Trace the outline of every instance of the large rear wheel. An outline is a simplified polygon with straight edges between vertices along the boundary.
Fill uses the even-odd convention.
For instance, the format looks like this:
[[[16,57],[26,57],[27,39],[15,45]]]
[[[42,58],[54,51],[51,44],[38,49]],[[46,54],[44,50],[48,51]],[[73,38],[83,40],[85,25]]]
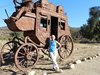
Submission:
[[[1,59],[3,64],[7,63],[8,62],[10,61],[8,60],[13,60],[14,56],[14,54],[19,46],[20,46],[20,43],[16,41],[11,41],[6,43],[5,43],[2,48],[1,51]]]
[[[38,59],[38,50],[36,46],[34,44],[30,43],[26,43],[24,44],[20,47],[18,49],[15,54],[15,63],[18,68],[23,71],[26,71],[33,68]]]

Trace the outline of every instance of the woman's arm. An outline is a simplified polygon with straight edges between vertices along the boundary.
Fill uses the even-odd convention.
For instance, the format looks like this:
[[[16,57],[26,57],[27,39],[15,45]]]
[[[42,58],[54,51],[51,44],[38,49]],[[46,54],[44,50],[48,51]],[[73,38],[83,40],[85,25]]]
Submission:
[[[61,45],[57,40],[57,44],[59,45],[60,48],[61,46]]]

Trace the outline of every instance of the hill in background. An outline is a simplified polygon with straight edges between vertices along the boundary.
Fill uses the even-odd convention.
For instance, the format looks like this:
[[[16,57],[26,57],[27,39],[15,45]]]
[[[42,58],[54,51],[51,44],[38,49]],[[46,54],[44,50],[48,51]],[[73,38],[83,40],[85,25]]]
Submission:
[[[4,26],[6,27],[0,27],[0,40],[7,40],[11,39],[15,36],[15,32],[12,31],[7,28],[9,27]],[[16,33],[18,37],[22,37],[22,32],[16,32]]]
[[[8,27],[6,26],[2,27],[0,27],[0,31],[2,29],[8,29]]]

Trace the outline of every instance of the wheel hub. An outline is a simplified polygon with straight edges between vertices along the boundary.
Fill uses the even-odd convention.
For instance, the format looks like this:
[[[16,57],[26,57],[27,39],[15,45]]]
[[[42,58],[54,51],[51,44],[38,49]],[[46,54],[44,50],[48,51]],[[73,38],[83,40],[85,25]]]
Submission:
[[[32,58],[32,53],[28,52],[30,53],[27,53],[26,58],[27,60],[31,60]]]

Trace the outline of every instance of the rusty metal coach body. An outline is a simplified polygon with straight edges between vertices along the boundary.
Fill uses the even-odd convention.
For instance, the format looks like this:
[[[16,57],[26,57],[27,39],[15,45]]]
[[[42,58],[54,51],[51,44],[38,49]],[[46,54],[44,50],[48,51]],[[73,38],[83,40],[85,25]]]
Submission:
[[[42,50],[45,54],[48,50],[48,47],[50,35],[52,35],[52,34],[56,36],[56,40],[58,40],[62,45],[62,46],[58,51],[59,54],[62,59],[66,58],[70,56],[73,50],[73,43],[69,29],[67,20],[67,16],[64,14],[64,10],[62,6],[56,6],[53,4],[48,2],[48,0],[40,0],[36,2],[33,5],[32,11],[23,12],[19,18],[15,20],[15,19],[12,18],[19,13],[17,12],[22,10],[19,7],[19,10],[13,13],[11,17],[7,19],[5,19],[5,22],[10,30],[15,32],[20,31],[22,31],[25,39],[22,41],[25,43],[21,44],[17,41],[15,41],[7,42],[2,48],[1,53],[2,61],[6,61],[5,60],[7,56],[4,56],[5,52],[7,52],[3,50],[6,48],[6,45],[10,45],[10,43],[12,47],[7,46],[10,48],[8,52],[9,52],[9,54],[13,53],[14,60],[16,65],[20,70],[25,71],[28,69],[33,68],[38,59],[38,50]]]

